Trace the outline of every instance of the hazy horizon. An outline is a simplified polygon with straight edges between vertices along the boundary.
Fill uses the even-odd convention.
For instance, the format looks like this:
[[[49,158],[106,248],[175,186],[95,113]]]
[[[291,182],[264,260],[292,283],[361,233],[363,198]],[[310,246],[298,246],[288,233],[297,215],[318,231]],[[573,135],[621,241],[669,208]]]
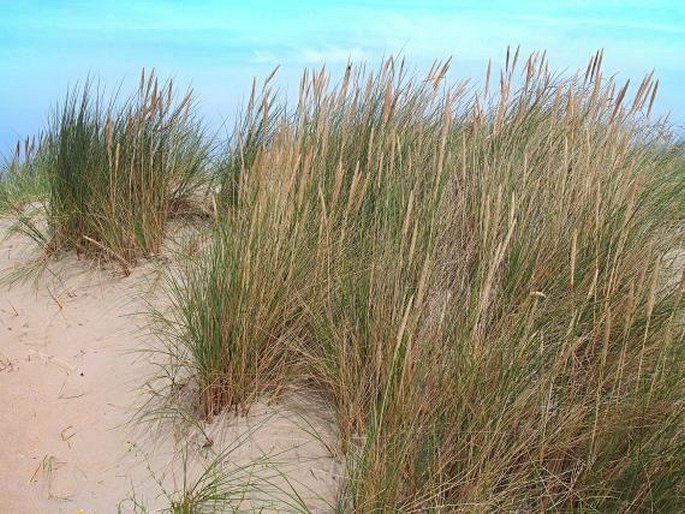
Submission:
[[[68,87],[91,75],[110,88],[122,84],[125,90],[138,79],[141,68],[155,67],[160,77],[174,77],[181,86],[193,86],[200,104],[201,112],[211,127],[217,128],[223,119],[232,117],[241,100],[247,94],[253,77],[263,77],[279,64],[278,86],[294,88],[303,69],[325,63],[335,71],[350,59],[376,65],[387,55],[402,55],[420,69],[434,60],[453,56],[453,76],[481,79],[489,57],[496,65],[503,60],[507,45],[520,46],[522,55],[546,48],[551,67],[560,73],[584,66],[596,49],[605,49],[605,73],[616,74],[617,81],[636,83],[653,68],[661,86],[655,109],[657,115],[670,111],[672,124],[681,128],[685,123],[685,62],[685,5],[679,2],[591,1],[561,2],[526,1],[515,4],[498,0],[483,6],[461,1],[393,2],[231,2],[207,1],[189,5],[181,1],[117,2],[0,1],[3,19],[0,29],[0,153],[7,154],[17,139],[39,133],[52,106],[62,99]]]

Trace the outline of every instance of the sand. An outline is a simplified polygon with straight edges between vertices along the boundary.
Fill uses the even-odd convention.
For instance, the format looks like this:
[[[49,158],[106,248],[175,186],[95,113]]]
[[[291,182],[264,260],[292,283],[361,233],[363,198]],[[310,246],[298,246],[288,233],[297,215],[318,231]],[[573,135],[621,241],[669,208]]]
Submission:
[[[130,422],[147,397],[145,384],[160,371],[153,355],[141,351],[158,344],[149,331],[146,302],[161,294],[157,284],[161,262],[148,262],[136,268],[128,278],[113,270],[99,268],[68,255],[50,266],[40,279],[0,289],[0,473],[0,513],[123,512],[136,512],[136,501],[153,513],[169,507],[184,488],[188,490],[217,457],[239,446],[221,460],[224,470],[235,470],[224,481],[223,490],[244,482],[256,469],[260,492],[247,493],[249,498],[238,506],[242,511],[264,506],[265,511],[298,511],[298,506],[274,502],[274,498],[289,499],[294,488],[312,512],[331,512],[344,466],[335,453],[335,430],[324,408],[295,394],[276,405],[257,404],[246,418],[224,413],[211,423],[194,429],[175,418],[166,423],[149,426]],[[31,248],[16,235],[0,243],[0,275],[17,268],[29,258]],[[241,471],[241,467],[260,464]]]

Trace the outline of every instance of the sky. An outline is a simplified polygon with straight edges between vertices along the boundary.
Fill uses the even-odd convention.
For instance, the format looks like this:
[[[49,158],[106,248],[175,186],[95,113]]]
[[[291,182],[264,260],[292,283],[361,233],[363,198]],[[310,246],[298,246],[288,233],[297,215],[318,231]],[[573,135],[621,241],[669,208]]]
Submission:
[[[673,126],[685,127],[685,0],[560,1],[548,0],[441,1],[435,0],[357,1],[271,1],[249,0],[234,1],[122,0],[75,1],[53,0],[0,0],[0,154],[7,154],[17,139],[41,132],[51,109],[63,98],[68,88],[90,76],[104,84],[131,92],[142,68],[154,67],[160,77],[173,77],[181,86],[194,88],[200,102],[200,112],[212,128],[232,118],[249,91],[252,79],[265,77],[277,65],[281,65],[275,82],[284,89],[295,88],[303,68],[325,65],[340,70],[350,59],[376,65],[389,55],[404,55],[418,70],[426,67],[435,59],[453,58],[453,76],[482,78],[489,58],[495,64],[502,63],[507,45],[521,46],[522,56],[537,50],[547,50],[552,70],[569,73],[585,65],[597,49],[605,49],[604,70],[622,81],[638,82],[653,68],[661,85],[655,109],[658,114],[670,113]]]

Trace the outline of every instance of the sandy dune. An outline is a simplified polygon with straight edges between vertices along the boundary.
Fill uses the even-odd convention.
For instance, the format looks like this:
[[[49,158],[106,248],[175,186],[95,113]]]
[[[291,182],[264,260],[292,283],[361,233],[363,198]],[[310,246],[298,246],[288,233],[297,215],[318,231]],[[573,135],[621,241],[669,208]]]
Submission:
[[[153,431],[139,425],[126,424],[145,397],[141,386],[159,370],[141,350],[152,346],[155,340],[146,332],[145,295],[154,294],[159,263],[149,263],[139,267],[126,279],[111,271],[88,268],[88,264],[66,256],[38,281],[0,290],[0,508],[0,513],[106,512],[133,512],[134,498],[152,512],[169,507],[169,496],[176,498],[184,483],[192,484],[219,454],[241,437],[246,440],[224,460],[232,465],[247,465],[269,455],[270,464],[259,467],[275,488],[292,484],[313,512],[328,512],[335,497],[343,464],[326,448],[335,446],[316,439],[334,441],[332,425],[313,413],[322,411],[294,398],[277,406],[257,405],[246,419],[223,414],[210,425],[190,433],[173,421]],[[13,236],[0,244],[0,273],[5,273],[25,261],[28,249],[21,239]],[[241,506],[245,510],[264,505],[267,511],[294,510],[252,498]],[[272,492],[251,495],[273,497]]]

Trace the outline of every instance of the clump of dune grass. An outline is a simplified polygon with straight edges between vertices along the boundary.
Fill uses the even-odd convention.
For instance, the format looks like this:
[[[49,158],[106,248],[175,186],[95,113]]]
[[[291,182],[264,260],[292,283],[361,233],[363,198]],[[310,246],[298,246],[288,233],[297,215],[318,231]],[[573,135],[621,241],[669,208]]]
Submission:
[[[203,129],[194,112],[194,103],[190,90],[179,101],[171,81],[160,84],[154,72],[148,75],[142,72],[138,92],[122,100],[117,93],[107,99],[101,89],[89,81],[69,91],[63,103],[53,112],[42,145],[47,186],[47,196],[44,206],[47,227],[42,231],[31,219],[23,218],[20,228],[39,241],[49,254],[64,250],[73,250],[80,254],[118,262],[126,272],[136,259],[157,254],[164,238],[166,222],[170,217],[187,211],[194,198],[208,180],[207,167],[210,151]]]
[[[311,287],[309,273],[313,267],[311,247],[316,242],[309,230],[297,232],[305,218],[318,214],[303,204],[298,205],[297,197],[304,197],[305,191],[294,185],[275,194],[272,184],[280,178],[264,171],[253,174],[243,173],[260,157],[263,150],[275,138],[288,138],[287,134],[272,133],[271,123],[285,115],[270,111],[273,96],[268,90],[258,99],[254,89],[243,123],[239,125],[223,160],[218,181],[221,186],[215,202],[216,214],[212,243],[204,247],[196,257],[186,261],[180,273],[172,272],[167,289],[172,316],[156,316],[163,321],[161,328],[175,362],[193,376],[200,393],[200,406],[203,417],[209,418],[226,407],[245,414],[254,400],[265,395],[278,396],[293,371],[294,354],[283,351],[287,344],[301,336],[297,331],[305,314],[299,300],[291,301],[298,288]],[[297,158],[296,153],[289,151],[289,159]],[[283,168],[283,174],[290,173],[290,168]],[[302,180],[301,188],[309,186]],[[271,280],[263,280],[268,273]]]
[[[662,120],[650,119],[658,84],[649,74],[632,93],[603,75],[599,52],[582,71],[566,79],[551,75],[544,55],[532,54],[517,75],[518,52],[509,54],[496,82],[489,65],[482,89],[446,84],[449,63],[436,63],[423,80],[409,75],[403,61],[389,59],[376,74],[350,66],[341,82],[333,87],[325,70],[304,74],[297,109],[289,113],[268,90],[252,99],[244,121],[230,143],[226,184],[219,197],[214,241],[186,271],[171,278],[169,288],[174,313],[165,329],[200,385],[198,400],[206,417],[227,406],[247,410],[257,396],[274,395],[290,384],[305,387],[327,399],[336,414],[349,469],[339,508],[356,512],[391,511],[528,512],[555,511],[604,512],[681,511],[684,496],[683,303],[685,279],[673,256],[685,248],[683,155]]]
[[[47,191],[46,168],[46,154],[41,146],[41,140],[34,137],[17,142],[14,153],[0,167],[0,214],[8,215],[22,210],[29,204],[33,202],[39,202],[45,198]]]

